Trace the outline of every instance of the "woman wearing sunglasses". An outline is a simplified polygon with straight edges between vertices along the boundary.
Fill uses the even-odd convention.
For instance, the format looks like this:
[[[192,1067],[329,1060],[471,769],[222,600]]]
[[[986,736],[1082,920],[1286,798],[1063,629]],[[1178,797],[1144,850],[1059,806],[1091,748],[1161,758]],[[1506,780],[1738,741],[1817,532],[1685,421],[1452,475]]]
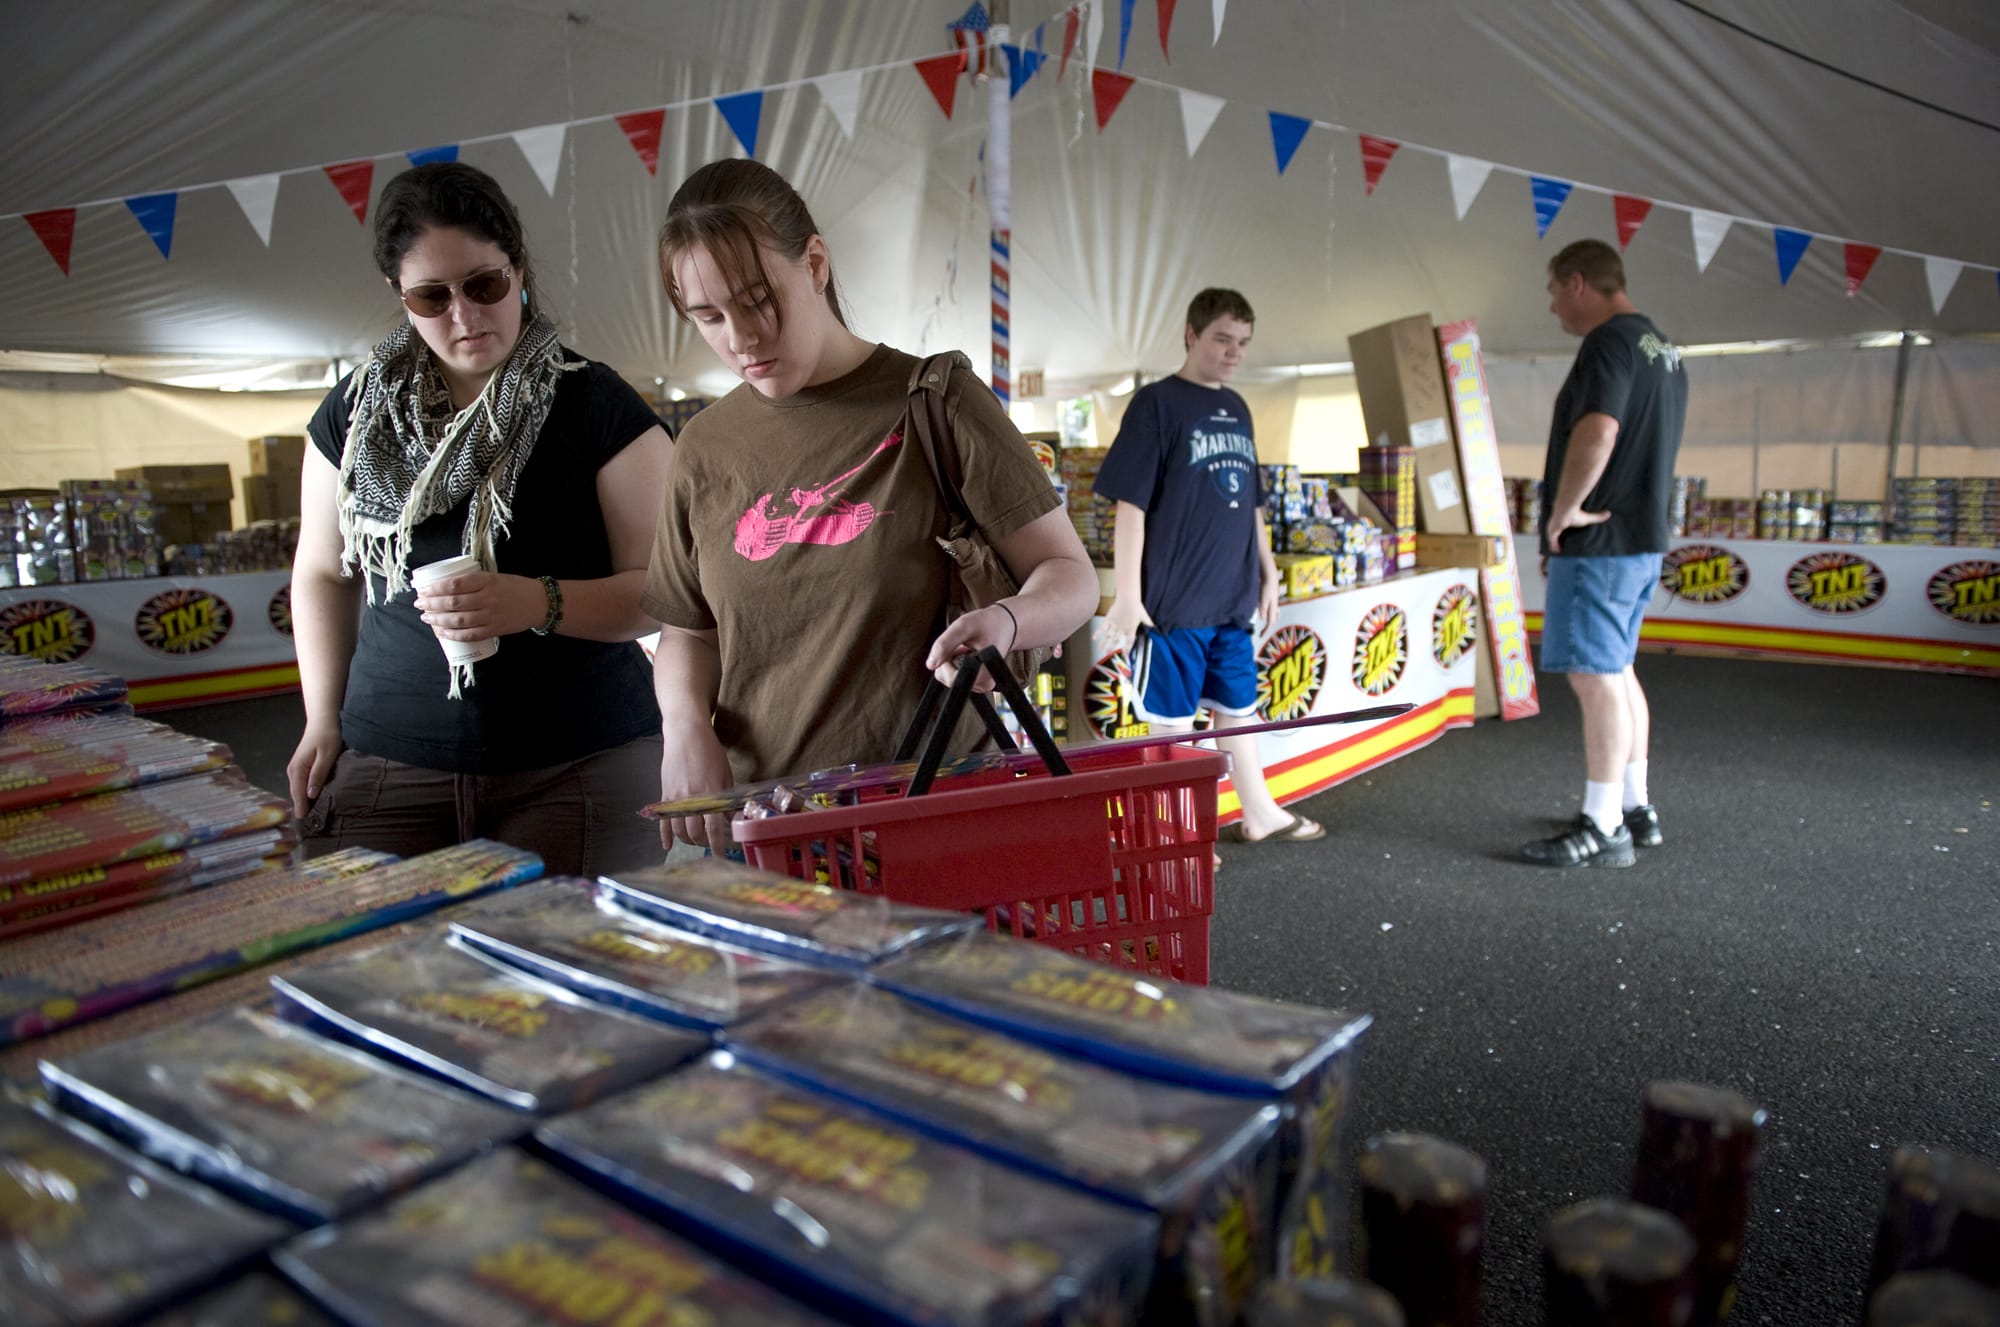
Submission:
[[[744,384],[690,420],[676,445],[643,604],[663,625],[655,669],[666,738],[661,791],[668,798],[720,789],[734,781],[888,758],[933,669],[946,676],[956,655],[990,645],[1002,650],[1059,643],[1090,616],[1097,603],[1097,577],[1052,485],[993,393],[966,371],[950,373],[944,398],[967,507],[1022,588],[1018,595],[944,623],[947,566],[937,544],[940,496],[920,443],[905,437],[915,357],[855,335],[841,310],[831,255],[803,200],[779,174],[753,160],[713,162],[691,175],[671,201],[660,241],[660,271],[670,302]],[[695,843],[727,844],[725,821],[711,816],[663,823],[662,830]]]
[[[387,184],[375,210],[374,258],[404,316],[363,365],[330,392],[310,424],[292,601],[307,728],[288,769],[291,796],[314,852],[361,844],[408,856],[482,836],[538,851],[552,872],[588,875],[659,859],[656,835],[635,812],[656,792],[661,742],[649,666],[635,639],[656,629],[638,605],[671,444],[653,412],[613,371],[566,352],[538,298],[517,211],[491,177],[463,163],[435,163],[401,173]],[[413,589],[412,570],[466,554],[478,567]],[[498,643],[497,651],[469,665],[450,667],[440,641]]]

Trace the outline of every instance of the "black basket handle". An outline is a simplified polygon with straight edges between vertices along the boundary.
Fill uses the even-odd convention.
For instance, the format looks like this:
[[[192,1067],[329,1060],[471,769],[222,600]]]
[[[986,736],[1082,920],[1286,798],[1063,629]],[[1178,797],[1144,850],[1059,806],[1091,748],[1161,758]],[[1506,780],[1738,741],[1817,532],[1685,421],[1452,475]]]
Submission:
[[[996,649],[989,645],[974,655],[961,658],[954,683],[948,689],[933,676],[895,753],[896,762],[911,760],[921,741],[924,750],[904,796],[920,796],[931,789],[952,734],[969,701],[1002,751],[1016,752],[1020,749],[1006,729],[988,697],[973,689],[980,671],[985,671],[1013,710],[1020,725],[1051,775],[1062,776],[1072,771],[1027,696]]]

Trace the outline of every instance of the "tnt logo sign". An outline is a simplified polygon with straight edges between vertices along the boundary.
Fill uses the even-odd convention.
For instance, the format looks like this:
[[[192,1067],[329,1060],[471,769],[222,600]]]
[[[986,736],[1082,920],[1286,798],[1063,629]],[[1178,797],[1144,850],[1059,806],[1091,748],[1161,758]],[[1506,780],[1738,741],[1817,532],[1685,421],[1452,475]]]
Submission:
[[[1309,715],[1324,683],[1327,669],[1327,652],[1318,635],[1301,625],[1289,625],[1278,628],[1268,637],[1258,653],[1258,710],[1269,721],[1285,721]]]
[[[1467,586],[1460,584],[1448,588],[1436,604],[1433,614],[1432,653],[1440,667],[1449,669],[1471,650],[1479,635],[1480,625],[1478,597]]]
[[[1677,598],[1690,603],[1709,605],[1724,603],[1739,597],[1747,587],[1749,580],[1748,566],[1734,552],[1715,546],[1697,544],[1681,546],[1662,559],[1661,586]]]
[[[1109,740],[1150,735],[1150,725],[1138,716],[1134,707],[1135,690],[1129,660],[1123,651],[1106,656],[1094,665],[1088,677],[1085,699],[1085,717],[1098,739]]]
[[[11,604],[0,610],[0,653],[55,663],[73,662],[88,653],[95,641],[95,623],[83,609],[62,601],[46,599],[32,599]]]
[[[160,653],[180,657],[202,654],[220,644],[233,627],[233,614],[228,604],[218,597],[200,589],[173,589],[154,596],[141,606],[135,618],[135,631],[143,644]]]
[[[1868,559],[1848,552],[1826,552],[1805,557],[1794,563],[1787,573],[1787,591],[1795,601],[1813,611],[1836,616],[1862,612],[1876,605],[1883,596],[1886,580],[1882,570]]]
[[[1927,586],[1927,597],[1935,609],[1952,620],[1970,625],[1988,626],[2000,624],[2000,563],[1986,560],[1967,560],[1946,566],[1933,575]]]
[[[1381,604],[1370,610],[1358,627],[1352,667],[1352,677],[1357,689],[1372,697],[1384,695],[1400,681],[1408,661],[1408,631],[1407,620],[1402,610],[1391,604]]]
[[[294,635],[291,587],[287,585],[280,587],[267,604],[267,617],[272,628],[280,634],[288,638]]]

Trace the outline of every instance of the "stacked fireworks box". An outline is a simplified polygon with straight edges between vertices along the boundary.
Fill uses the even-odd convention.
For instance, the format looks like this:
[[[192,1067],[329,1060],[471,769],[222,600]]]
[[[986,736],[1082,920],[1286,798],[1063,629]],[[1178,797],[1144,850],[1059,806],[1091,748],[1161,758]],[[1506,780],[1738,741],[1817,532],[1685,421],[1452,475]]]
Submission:
[[[1523,477],[1508,477],[1504,481],[1512,528],[1518,534],[1538,534],[1540,526],[1542,499],[1542,480]]]
[[[71,532],[70,542],[79,581],[92,582],[152,577],[160,575],[160,543],[150,489],[133,480],[84,479],[63,481],[61,489]]]
[[[1094,564],[1101,566],[1113,565],[1116,504],[1095,494],[1095,481],[1109,448],[1063,448],[1059,455],[1059,486],[1064,492],[1070,518]]]
[[[1417,456],[1415,447],[1393,446],[1370,446],[1360,449],[1360,487],[1388,522],[1394,537],[1393,549],[1385,551],[1385,571],[1396,571],[1414,568],[1416,561],[1416,532],[1419,518],[1417,496]]]
[[[2000,547],[2000,479],[1984,477],[1964,477],[1956,481],[1955,539],[1958,544],[1990,548]]]
[[[1758,502],[1753,499],[1702,496],[1689,499],[1686,535],[1691,538],[1750,539],[1757,537],[1758,523]]]
[[[76,558],[72,547],[67,500],[54,490],[14,490],[0,497],[0,588],[43,586],[74,583],[77,578]]]
[[[1761,539],[1788,541],[1819,541],[1824,535],[1826,509],[1830,495],[1822,488],[1790,490],[1763,489],[1757,504],[1757,537]]]
[[[1706,497],[1706,481],[1704,477],[1694,476],[1674,476],[1669,506],[1669,530],[1675,537],[1688,534],[1688,522],[1693,502]]]
[[[1890,520],[1895,543],[1949,545],[1955,542],[1958,513],[1958,485],[1955,479],[1941,477],[1896,478],[1892,483]]]
[[[1881,543],[1885,540],[1884,503],[1879,501],[1855,501],[1835,500],[1828,503],[1824,537],[1828,542],[1847,543]]]

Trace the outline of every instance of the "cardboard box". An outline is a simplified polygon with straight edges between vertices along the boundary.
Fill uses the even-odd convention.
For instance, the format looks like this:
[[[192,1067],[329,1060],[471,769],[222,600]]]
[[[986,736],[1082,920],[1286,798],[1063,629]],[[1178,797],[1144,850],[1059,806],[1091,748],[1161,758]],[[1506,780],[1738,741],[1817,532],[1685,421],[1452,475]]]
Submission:
[[[266,473],[246,475],[240,479],[244,504],[244,524],[248,525],[261,521],[275,521],[300,515],[299,478]]]
[[[226,500],[219,503],[156,503],[155,518],[159,539],[163,545],[207,544],[213,541],[215,536],[232,528],[230,505]]]
[[[1334,557],[1330,554],[1281,554],[1276,556],[1284,596],[1291,601],[1329,592],[1334,589]]]
[[[1420,532],[1416,538],[1416,564],[1418,568],[1460,567],[1467,568],[1499,567],[1505,564],[1510,536],[1494,534],[1449,535]]]
[[[115,473],[119,479],[135,480],[146,485],[157,504],[221,504],[226,507],[235,498],[235,487],[228,464],[201,464],[197,465],[150,465],[118,468]]]
[[[1369,443],[1378,447],[1408,446],[1416,450],[1419,529],[1440,533],[1471,533],[1455,449],[1448,389],[1441,362],[1436,328],[1427,313],[1400,319],[1348,337]]]
[[[297,476],[302,470],[306,438],[302,435],[270,435],[248,440],[249,463],[251,475]]]

